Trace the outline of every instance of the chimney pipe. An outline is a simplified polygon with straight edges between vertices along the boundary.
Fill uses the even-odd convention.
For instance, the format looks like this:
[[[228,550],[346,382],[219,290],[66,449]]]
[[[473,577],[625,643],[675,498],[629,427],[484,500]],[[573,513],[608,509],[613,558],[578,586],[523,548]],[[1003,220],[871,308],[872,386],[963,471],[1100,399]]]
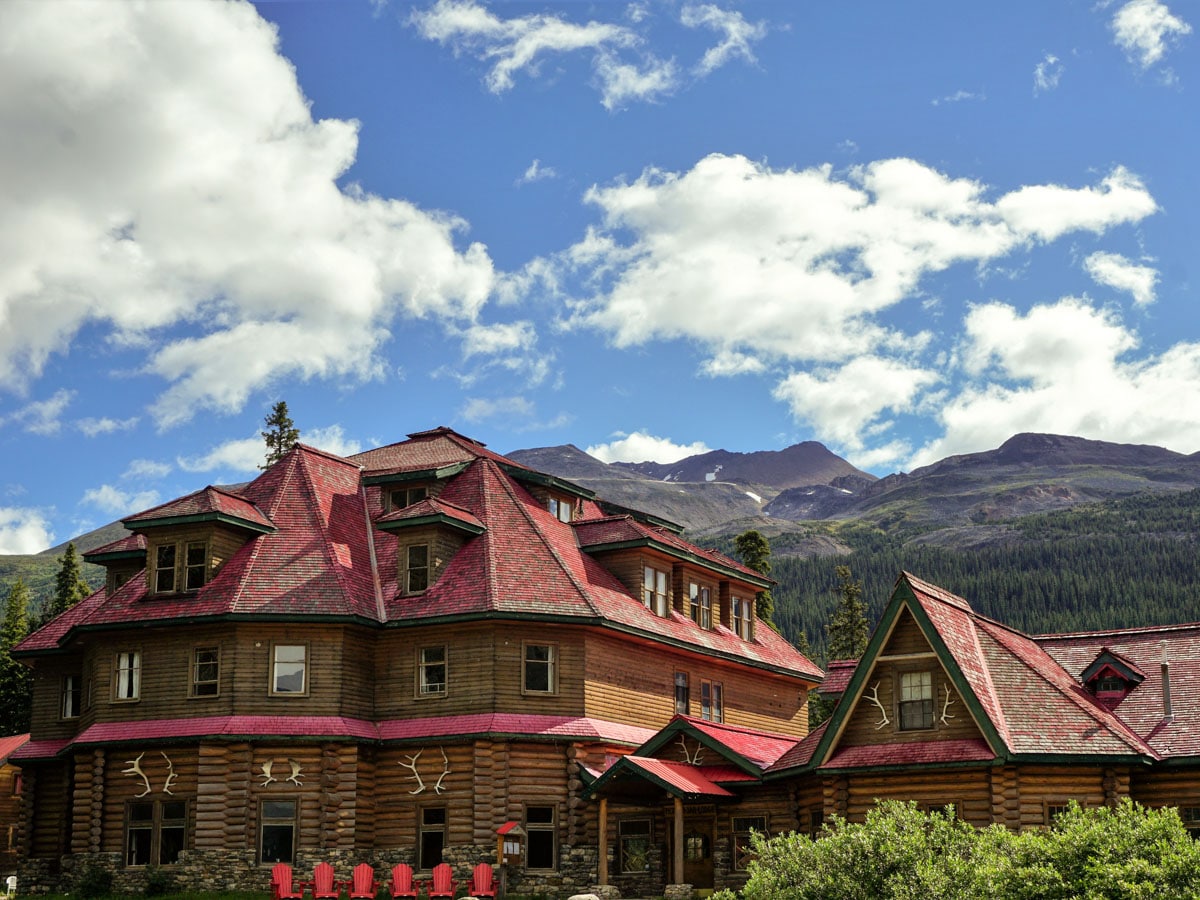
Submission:
[[[1173,721],[1170,687],[1169,665],[1167,657],[1167,642],[1164,640],[1160,642],[1161,656],[1161,673],[1163,704],[1163,710],[1164,720],[1169,721]]]

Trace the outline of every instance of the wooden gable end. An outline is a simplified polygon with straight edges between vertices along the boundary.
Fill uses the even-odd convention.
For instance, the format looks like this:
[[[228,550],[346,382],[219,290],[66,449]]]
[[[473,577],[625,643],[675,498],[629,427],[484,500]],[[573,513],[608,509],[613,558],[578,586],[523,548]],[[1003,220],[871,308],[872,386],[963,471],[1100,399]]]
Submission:
[[[841,735],[840,746],[979,739],[984,737],[971,716],[950,675],[909,609],[905,607],[900,610],[891,633],[872,663],[871,671],[858,695]]]

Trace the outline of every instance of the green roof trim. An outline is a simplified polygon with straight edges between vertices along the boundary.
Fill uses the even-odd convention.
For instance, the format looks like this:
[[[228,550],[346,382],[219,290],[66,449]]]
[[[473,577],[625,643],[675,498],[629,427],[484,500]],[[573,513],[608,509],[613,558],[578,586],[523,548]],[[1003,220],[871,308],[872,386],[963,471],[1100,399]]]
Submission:
[[[674,718],[664,728],[638,749],[637,755],[649,756],[657,752],[679,736],[691,737],[708,749],[716,753],[743,771],[758,778],[762,778],[763,772],[762,768],[700,730],[691,722],[682,718]]]
[[[465,470],[471,464],[469,460],[443,466],[424,469],[408,470],[400,472],[366,475],[362,475],[362,484],[367,485],[381,485],[419,481],[441,480],[455,476]]]
[[[663,790],[670,796],[686,800],[704,797],[714,802],[733,799],[683,790],[652,773],[640,768],[629,762],[627,757],[621,757],[595,781],[586,786],[581,795],[585,798],[593,797],[610,783],[623,775],[631,776],[654,785]]]
[[[591,554],[602,552],[610,552],[631,549],[650,547],[674,558],[690,562],[706,569],[733,577],[766,591],[777,582],[757,573],[748,573],[722,564],[688,551],[677,548],[650,537],[644,537],[631,540],[587,545],[580,548],[583,552]],[[580,524],[587,524],[586,520]]]
[[[567,480],[529,469],[501,462],[500,466],[509,475],[517,480],[555,489],[586,500],[594,500],[596,496],[595,492]]]
[[[81,555],[86,562],[101,564],[108,562],[114,562],[122,560],[143,560],[146,556],[148,550],[144,549],[136,549],[98,553],[94,553],[86,552]]]
[[[383,531],[389,532],[424,526],[442,526],[461,531],[473,536],[482,534],[486,531],[486,527],[467,522],[443,513],[433,513],[425,515],[376,523],[376,527]]]
[[[637,520],[656,527],[661,527],[677,535],[681,535],[686,527],[668,519],[636,509],[611,502],[607,500],[598,500],[598,504],[603,512],[607,515],[628,515]]]
[[[269,526],[226,513],[213,511],[200,513],[139,520],[131,524],[128,520],[123,521],[124,526],[135,533],[149,529],[171,526],[197,524],[210,522],[243,529],[260,534],[270,534],[278,531],[273,525]]]

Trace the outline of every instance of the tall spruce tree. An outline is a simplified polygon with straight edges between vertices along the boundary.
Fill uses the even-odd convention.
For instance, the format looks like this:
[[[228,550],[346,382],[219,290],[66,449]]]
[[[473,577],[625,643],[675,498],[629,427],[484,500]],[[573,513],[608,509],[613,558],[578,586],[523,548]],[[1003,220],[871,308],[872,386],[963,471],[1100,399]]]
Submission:
[[[20,734],[29,730],[31,714],[33,681],[31,672],[27,667],[12,659],[10,650],[26,636],[29,630],[29,592],[23,581],[19,579],[12,586],[7,596],[4,619],[0,627],[0,736]]]
[[[265,470],[279,461],[298,443],[300,433],[290,416],[286,402],[280,400],[274,406],[270,415],[265,418],[264,423],[267,430],[260,432],[266,444],[265,463],[259,468]]]
[[[66,551],[61,559],[59,571],[56,576],[55,593],[47,612],[47,619],[53,618],[68,610],[92,593],[92,588],[83,577],[80,559],[73,542],[68,544]]]
[[[749,530],[735,537],[734,546],[743,564],[765,576],[770,575],[771,567],[770,559],[771,551],[770,544],[764,536],[756,530]],[[760,591],[756,596],[756,613],[761,620],[773,625],[774,602],[770,590]]]
[[[840,565],[834,569],[838,584],[835,590],[838,598],[835,608],[827,623],[827,651],[829,660],[860,659],[866,649],[869,635],[865,604],[861,598],[863,589],[861,581],[854,579],[849,566]]]

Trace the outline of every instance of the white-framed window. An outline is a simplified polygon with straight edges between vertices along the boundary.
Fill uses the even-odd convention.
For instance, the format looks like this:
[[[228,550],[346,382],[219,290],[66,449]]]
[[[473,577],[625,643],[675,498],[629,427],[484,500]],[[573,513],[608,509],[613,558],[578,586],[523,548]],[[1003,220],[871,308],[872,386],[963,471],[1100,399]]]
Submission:
[[[556,645],[526,643],[524,647],[523,672],[523,692],[528,693],[554,693],[556,689]]]
[[[719,682],[703,679],[701,683],[701,719],[716,722],[723,722],[723,684]]]
[[[899,705],[898,714],[900,730],[920,730],[932,728],[934,724],[933,711],[933,682],[932,671],[901,672],[899,680]]]
[[[732,817],[733,855],[733,867],[735,871],[743,871],[747,869],[750,861],[754,858],[752,850],[751,833],[756,832],[767,836],[767,816],[759,816],[739,816]]]
[[[645,873],[650,870],[650,851],[652,843],[652,823],[650,819],[642,818],[640,819],[621,819],[618,824],[618,836],[619,852],[618,869],[623,874]]]
[[[444,695],[447,690],[447,648],[443,645],[432,647],[421,648],[418,653],[418,692],[419,696]]]
[[[406,571],[405,575],[406,593],[413,594],[424,592],[429,587],[429,546],[425,544],[416,544],[406,547]]]
[[[754,600],[733,596],[731,600],[731,618],[732,630],[745,641],[752,641],[754,637]]]
[[[187,840],[187,802],[183,800],[130,801],[126,807],[125,865],[132,867],[170,865],[178,862]]]
[[[294,859],[299,801],[295,799],[273,799],[259,801],[259,863],[292,863]]]
[[[271,694],[302,696],[307,693],[308,687],[306,674],[307,646],[302,644],[274,644],[272,651],[272,665]]]
[[[527,806],[526,811],[526,868],[533,870],[553,870],[557,868],[555,806]]]
[[[418,848],[418,868],[426,871],[441,863],[446,842],[447,828],[447,810],[445,806],[432,806],[420,808],[420,828]]]
[[[123,651],[117,653],[115,657],[114,676],[114,699],[121,701],[130,701],[137,700],[140,695],[140,651]]]
[[[643,604],[657,615],[661,617],[667,617],[669,608],[669,592],[670,576],[668,572],[649,566],[644,566],[643,595]]]
[[[689,715],[690,696],[689,677],[687,673],[676,671],[674,674],[674,703],[675,713],[679,715]]]
[[[561,522],[568,523],[572,521],[574,512],[574,502],[551,497],[548,501],[547,507],[551,514],[557,518]]]
[[[191,671],[191,697],[213,697],[219,695],[220,661],[220,653],[218,647],[199,647],[193,649]]]
[[[77,674],[70,674],[63,677],[62,684],[61,711],[61,718],[66,719],[77,718],[80,714],[82,694],[82,676]]]
[[[690,617],[703,629],[712,629],[712,615],[711,592],[710,588],[693,582],[689,586]]]
[[[154,592],[159,593],[171,593],[176,591],[176,566],[177,548],[174,543],[157,545],[155,552],[154,577]]]
[[[429,492],[427,486],[416,486],[390,490],[388,497],[390,510],[399,510],[428,498]]]

